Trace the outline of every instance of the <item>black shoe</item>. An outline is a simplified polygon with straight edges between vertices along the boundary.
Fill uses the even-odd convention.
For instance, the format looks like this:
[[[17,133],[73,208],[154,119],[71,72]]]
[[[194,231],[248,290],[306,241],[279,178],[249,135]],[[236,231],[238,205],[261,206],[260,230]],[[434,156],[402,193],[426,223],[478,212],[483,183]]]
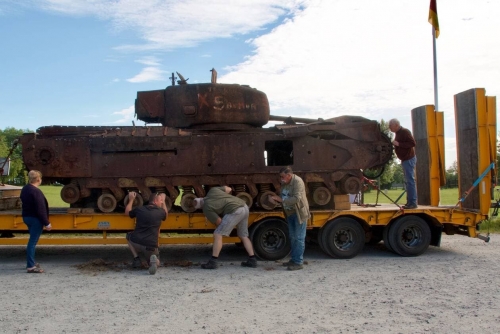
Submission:
[[[217,269],[218,267],[218,263],[215,261],[211,259],[206,263],[201,265],[201,268],[204,269]]]
[[[414,209],[418,208],[417,204],[406,204],[408,205],[404,205],[403,208],[404,209]]]
[[[293,262],[288,265],[288,270],[299,270],[303,269],[303,265],[302,264],[298,264]]]
[[[134,258],[132,263],[132,267],[135,268],[142,268],[142,263],[140,259],[141,258]]]
[[[256,268],[257,266],[257,260],[254,258],[249,258],[247,261],[241,262],[241,266],[246,267]]]
[[[292,264],[294,263],[290,260],[287,262],[282,263],[282,266],[287,267],[291,264]]]

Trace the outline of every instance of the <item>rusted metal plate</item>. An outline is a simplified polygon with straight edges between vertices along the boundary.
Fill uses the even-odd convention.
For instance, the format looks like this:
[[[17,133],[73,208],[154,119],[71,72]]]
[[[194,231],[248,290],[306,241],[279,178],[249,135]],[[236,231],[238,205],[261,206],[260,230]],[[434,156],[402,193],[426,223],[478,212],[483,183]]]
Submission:
[[[15,186],[3,184],[0,184],[0,210],[10,210],[17,209],[21,208],[20,194],[22,189],[22,187]]]

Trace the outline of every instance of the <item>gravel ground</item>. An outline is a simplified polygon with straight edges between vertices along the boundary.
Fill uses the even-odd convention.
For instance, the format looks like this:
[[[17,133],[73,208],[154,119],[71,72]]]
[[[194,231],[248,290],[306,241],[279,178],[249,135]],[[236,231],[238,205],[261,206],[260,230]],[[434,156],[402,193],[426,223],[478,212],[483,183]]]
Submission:
[[[225,245],[220,258],[222,265],[218,270],[201,270],[199,264],[207,260],[211,252],[211,245],[174,245],[161,247],[161,260],[164,264],[153,277],[147,270],[132,270],[131,257],[126,246],[37,246],[37,260],[45,270],[45,274],[27,274],[25,270],[25,246],[0,246],[0,271],[1,285],[0,331],[7,333],[118,333],[154,331],[168,333],[192,332],[197,333],[498,333],[500,329],[500,265],[497,254],[500,248],[500,235],[493,235],[490,243],[462,236],[444,236],[440,248],[431,246],[425,254],[415,258],[404,258],[388,252],[382,244],[367,245],[361,254],[351,260],[335,260],[324,255],[317,245],[308,245],[305,257],[308,263],[302,271],[289,272],[277,262],[260,261],[257,269],[239,267],[246,256],[244,250],[234,245]]]

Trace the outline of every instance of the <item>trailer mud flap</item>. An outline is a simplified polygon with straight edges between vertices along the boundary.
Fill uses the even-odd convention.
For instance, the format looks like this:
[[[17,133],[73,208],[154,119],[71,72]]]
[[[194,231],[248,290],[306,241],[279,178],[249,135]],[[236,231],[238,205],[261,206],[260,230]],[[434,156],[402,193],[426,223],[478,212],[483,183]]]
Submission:
[[[430,245],[440,247],[441,238],[443,230],[443,226],[441,225],[435,226],[437,225],[430,225],[431,231],[431,238]]]

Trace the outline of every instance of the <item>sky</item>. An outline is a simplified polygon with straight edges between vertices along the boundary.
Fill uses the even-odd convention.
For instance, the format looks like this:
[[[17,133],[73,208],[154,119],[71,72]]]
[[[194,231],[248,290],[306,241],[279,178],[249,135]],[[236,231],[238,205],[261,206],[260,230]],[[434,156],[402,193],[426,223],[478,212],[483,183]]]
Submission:
[[[134,101],[138,91],[163,89],[171,84],[172,73],[178,72],[192,84],[210,82],[212,67],[218,71],[218,83],[233,83],[249,85],[267,94],[273,115],[319,118],[329,118],[344,115],[356,115],[379,121],[397,117],[403,126],[411,129],[411,109],[425,105],[434,105],[432,26],[428,23],[429,0],[181,0],[0,0],[0,130],[9,127],[31,130],[50,125],[131,125],[134,118]],[[500,28],[500,0],[436,0],[441,34],[436,41],[438,82],[438,108],[445,116],[446,167],[456,160],[453,95],[472,88],[485,88],[487,96],[500,96],[500,46],[498,35]]]

